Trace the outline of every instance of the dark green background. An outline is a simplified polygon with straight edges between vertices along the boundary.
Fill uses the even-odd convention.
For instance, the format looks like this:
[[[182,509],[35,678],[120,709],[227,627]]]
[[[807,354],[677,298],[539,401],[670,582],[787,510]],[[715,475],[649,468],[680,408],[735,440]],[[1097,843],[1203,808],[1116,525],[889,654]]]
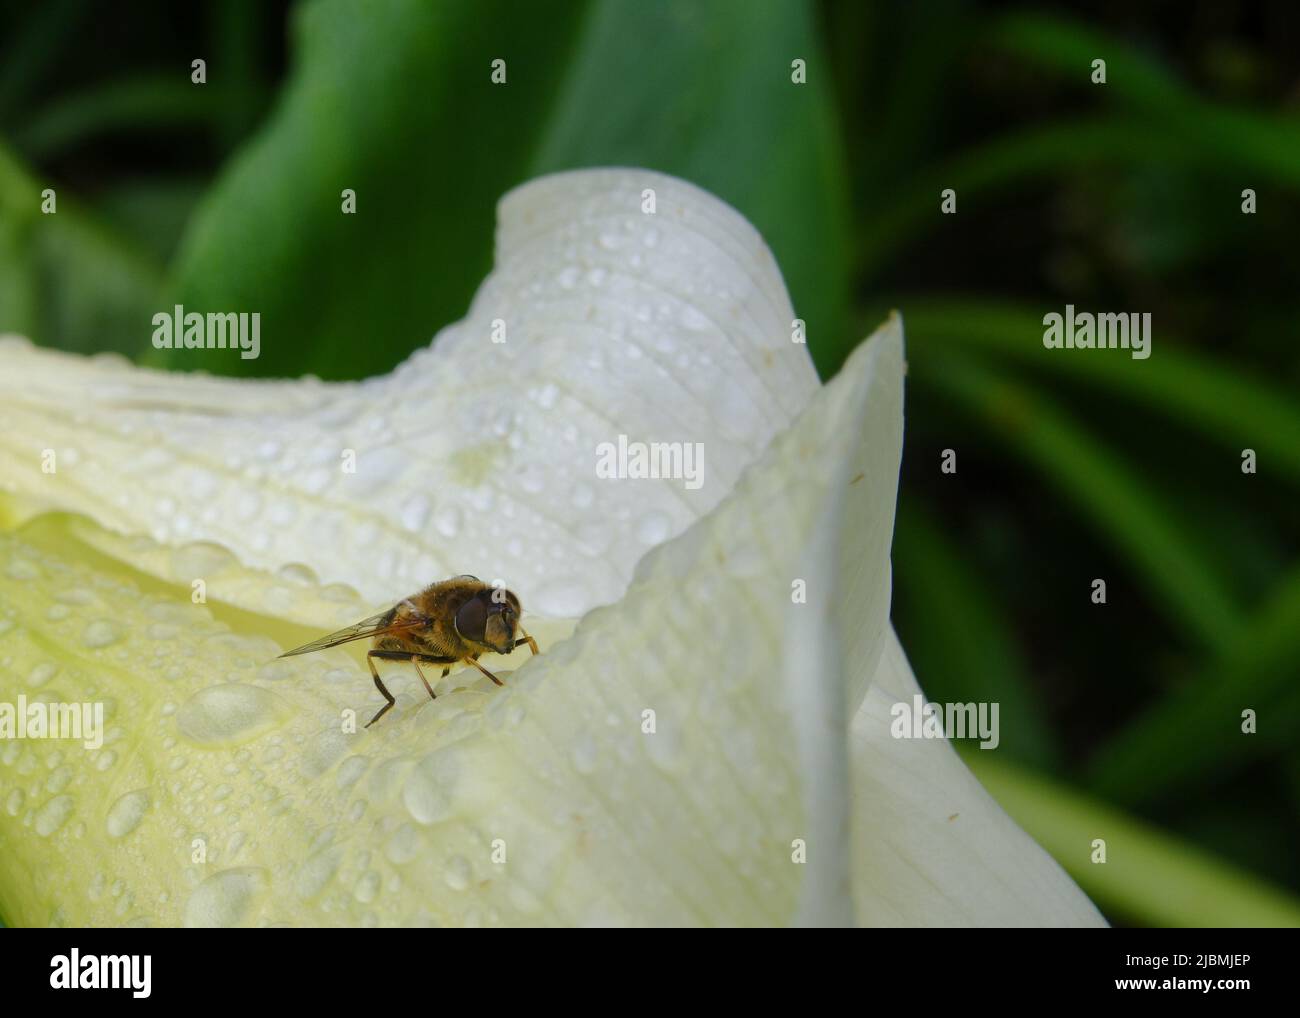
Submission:
[[[1240,887],[1292,909],[1300,878],[1300,511],[1300,348],[1296,347],[1300,168],[1300,8],[1289,2],[1019,8],[965,3],[632,2],[508,3],[504,0],[110,5],[57,0],[0,8],[0,328],[74,351],[118,350],[147,364],[170,362],[149,345],[151,315],[171,303],[262,311],[262,358],[182,355],[171,367],[351,379],[388,369],[462,313],[490,265],[494,203],[505,190],[543,172],[586,165],[639,164],[687,177],[737,206],[773,246],[825,377],[892,306],[904,311],[909,363],[906,449],[895,554],[895,621],[927,694],[938,700],[998,700],[1002,706],[1001,786],[1016,817],[1066,864],[1116,923],[1186,922],[1171,894],[1207,923],[1252,920]],[[1148,362],[1117,352],[1043,350],[1041,316],[1069,302],[1081,310],[1151,312],[1155,340]],[[1108,837],[1115,810],[1156,864],[1089,865],[1089,837]],[[356,189],[360,215],[338,214],[340,188]],[[39,190],[58,189],[58,215],[39,214]],[[1259,734],[1239,734],[1243,707],[1259,712]],[[488,65],[506,59],[509,85],[490,85]],[[940,215],[939,191],[956,189],[958,214]],[[790,85],[790,60],[807,60],[808,84]],[[1089,603],[1093,578],[1108,580],[1108,604]],[[1257,450],[1259,474],[1241,474],[1241,449]],[[957,450],[957,475],[939,473],[942,449]],[[190,84],[193,58],[207,60],[208,84]],[[1241,214],[1241,190],[1257,191],[1258,214]],[[1095,58],[1107,60],[1107,84],[1090,82]]]

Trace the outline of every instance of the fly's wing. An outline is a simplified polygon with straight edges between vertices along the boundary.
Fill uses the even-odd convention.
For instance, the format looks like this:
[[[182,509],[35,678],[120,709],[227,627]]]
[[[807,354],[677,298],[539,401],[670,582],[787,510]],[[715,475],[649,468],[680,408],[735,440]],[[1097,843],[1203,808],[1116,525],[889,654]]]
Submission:
[[[383,613],[371,617],[346,628],[286,652],[281,657],[293,656],[314,652],[344,643],[375,636],[391,634],[403,634],[424,628],[428,621],[418,616],[396,619],[394,608]]]

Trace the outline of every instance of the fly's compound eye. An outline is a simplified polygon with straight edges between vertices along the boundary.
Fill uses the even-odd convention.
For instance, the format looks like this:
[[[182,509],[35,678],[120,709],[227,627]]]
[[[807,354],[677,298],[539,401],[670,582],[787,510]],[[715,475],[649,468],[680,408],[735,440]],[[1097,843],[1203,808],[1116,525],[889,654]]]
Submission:
[[[455,627],[458,634],[465,638],[480,642],[484,640],[487,619],[489,612],[489,607],[481,598],[475,597],[465,602],[458,611],[455,618]]]

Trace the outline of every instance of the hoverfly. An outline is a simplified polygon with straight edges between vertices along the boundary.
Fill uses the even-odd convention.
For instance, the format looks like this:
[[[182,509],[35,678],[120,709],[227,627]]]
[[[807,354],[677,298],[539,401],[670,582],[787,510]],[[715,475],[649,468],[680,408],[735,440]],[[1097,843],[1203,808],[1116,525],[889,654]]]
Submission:
[[[432,584],[382,613],[280,655],[284,657],[310,653],[363,638],[373,638],[373,647],[366,656],[376,686],[387,702],[365,726],[373,725],[394,705],[395,699],[384,686],[373,659],[411,661],[431,698],[437,699],[421,667],[421,662],[444,665],[442,678],[449,674],[451,665],[461,662],[470,663],[500,687],[503,683],[476,660],[483,653],[509,654],[519,645],[526,642],[535,656],[539,651],[535,640],[525,632],[519,622],[522,610],[519,598],[511,591],[495,587],[467,574]]]

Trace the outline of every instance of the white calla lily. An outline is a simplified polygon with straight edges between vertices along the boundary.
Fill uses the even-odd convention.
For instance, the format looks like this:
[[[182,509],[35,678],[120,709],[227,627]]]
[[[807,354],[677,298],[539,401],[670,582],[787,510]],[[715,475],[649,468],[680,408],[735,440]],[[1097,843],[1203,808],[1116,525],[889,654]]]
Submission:
[[[0,752],[0,909],[11,924],[311,924],[1101,924],[1098,913],[1061,870],[995,806],[945,743],[890,740],[885,698],[907,699],[916,684],[888,625],[889,555],[902,435],[902,329],[895,316],[820,389],[804,347],[791,341],[793,313],[771,254],[743,217],[695,187],[645,170],[597,170],[557,175],[522,187],[501,202],[497,263],[464,319],[390,375],[363,383],[241,382],[160,373],[8,343],[0,348],[0,701],[104,702],[109,732],[97,750],[64,741],[9,741]],[[347,723],[379,703],[358,649],[276,661],[281,649],[377,611],[427,582],[464,571],[503,581],[520,594],[544,653],[492,659],[504,689],[463,670],[443,679],[437,701],[393,671],[398,706],[369,731]],[[627,441],[700,443],[703,482],[598,478],[597,446]]]

